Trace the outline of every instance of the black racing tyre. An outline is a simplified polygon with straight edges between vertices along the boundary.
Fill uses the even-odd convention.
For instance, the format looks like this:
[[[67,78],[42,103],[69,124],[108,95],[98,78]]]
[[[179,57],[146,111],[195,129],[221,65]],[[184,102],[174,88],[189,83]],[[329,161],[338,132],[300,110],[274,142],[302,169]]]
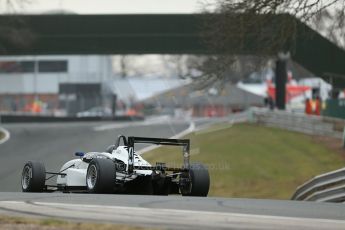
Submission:
[[[190,169],[189,173],[191,190],[187,193],[182,193],[182,195],[187,196],[196,196],[205,197],[208,195],[210,184],[210,180],[209,173],[207,167],[200,163],[193,163],[190,165]]]
[[[116,177],[115,165],[112,160],[108,159],[96,158],[90,162],[87,170],[86,179],[87,191],[91,193],[112,193],[114,188]]]
[[[28,161],[23,167],[21,183],[23,192],[43,192],[45,188],[45,175],[46,173],[44,164],[40,162],[30,161]]]

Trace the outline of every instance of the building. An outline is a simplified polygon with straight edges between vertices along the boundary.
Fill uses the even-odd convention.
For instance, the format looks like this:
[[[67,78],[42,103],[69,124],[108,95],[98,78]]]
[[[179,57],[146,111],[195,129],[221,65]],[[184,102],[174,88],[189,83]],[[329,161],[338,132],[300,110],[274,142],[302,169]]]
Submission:
[[[0,111],[5,112],[30,112],[51,113],[60,112],[70,114],[96,106],[100,106],[104,102],[102,93],[103,83],[109,81],[113,76],[111,56],[90,55],[86,56],[66,56],[61,55],[57,56],[8,56],[0,57]],[[32,111],[33,105],[37,104],[41,105],[39,111]]]
[[[216,82],[204,88],[199,89],[197,85],[191,84],[181,86],[174,89],[168,90],[160,94],[158,94],[142,101],[146,108],[151,110],[151,114],[155,111],[162,114],[176,115],[181,113],[181,111],[185,111],[196,117],[222,117],[234,112],[241,111],[252,106],[263,106],[264,99],[259,96],[241,89],[229,82],[220,83]]]

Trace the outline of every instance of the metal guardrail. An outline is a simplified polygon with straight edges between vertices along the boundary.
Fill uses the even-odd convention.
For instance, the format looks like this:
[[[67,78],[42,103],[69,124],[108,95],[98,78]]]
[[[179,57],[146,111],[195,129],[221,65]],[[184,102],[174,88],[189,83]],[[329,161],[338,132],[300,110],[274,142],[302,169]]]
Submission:
[[[255,108],[251,110],[254,122],[268,126],[279,127],[285,129],[299,132],[307,134],[319,135],[339,138],[343,138],[343,130],[345,126],[345,120],[335,118],[319,116],[307,115],[299,113],[295,113],[286,111],[272,111],[265,109],[261,109]]]
[[[310,201],[323,202],[345,202],[345,168],[337,170],[317,176],[298,187],[291,199],[294,200]]]

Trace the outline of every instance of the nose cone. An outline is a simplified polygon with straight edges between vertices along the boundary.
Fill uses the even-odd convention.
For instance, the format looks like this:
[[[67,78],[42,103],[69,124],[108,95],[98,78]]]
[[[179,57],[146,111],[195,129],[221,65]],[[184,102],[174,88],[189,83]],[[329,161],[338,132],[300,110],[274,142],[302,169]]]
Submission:
[[[82,157],[86,154],[83,152],[75,152],[75,156]]]

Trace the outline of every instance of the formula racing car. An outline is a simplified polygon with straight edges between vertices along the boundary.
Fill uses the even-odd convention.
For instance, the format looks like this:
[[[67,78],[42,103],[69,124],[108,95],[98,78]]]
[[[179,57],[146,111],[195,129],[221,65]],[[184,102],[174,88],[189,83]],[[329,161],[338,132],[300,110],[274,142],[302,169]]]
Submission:
[[[59,172],[47,172],[43,163],[34,161],[28,161],[24,166],[22,173],[21,183],[23,192],[52,192],[56,191],[69,192],[114,193],[157,195],[180,194],[186,196],[207,196],[209,191],[210,181],[208,170],[203,164],[197,163],[190,163],[190,143],[189,139],[167,139],[157,138],[135,137],[131,136],[127,138],[121,134],[117,139],[115,144],[110,146],[103,152],[76,152],[75,155],[79,158],[68,161],[64,164]],[[183,155],[183,167],[169,167],[164,163],[157,162],[156,165],[152,165],[135,152],[134,147],[134,143],[144,143],[160,145],[164,145],[181,146]],[[46,183],[56,176],[56,184],[52,183]],[[119,145],[122,140],[123,145]]]

